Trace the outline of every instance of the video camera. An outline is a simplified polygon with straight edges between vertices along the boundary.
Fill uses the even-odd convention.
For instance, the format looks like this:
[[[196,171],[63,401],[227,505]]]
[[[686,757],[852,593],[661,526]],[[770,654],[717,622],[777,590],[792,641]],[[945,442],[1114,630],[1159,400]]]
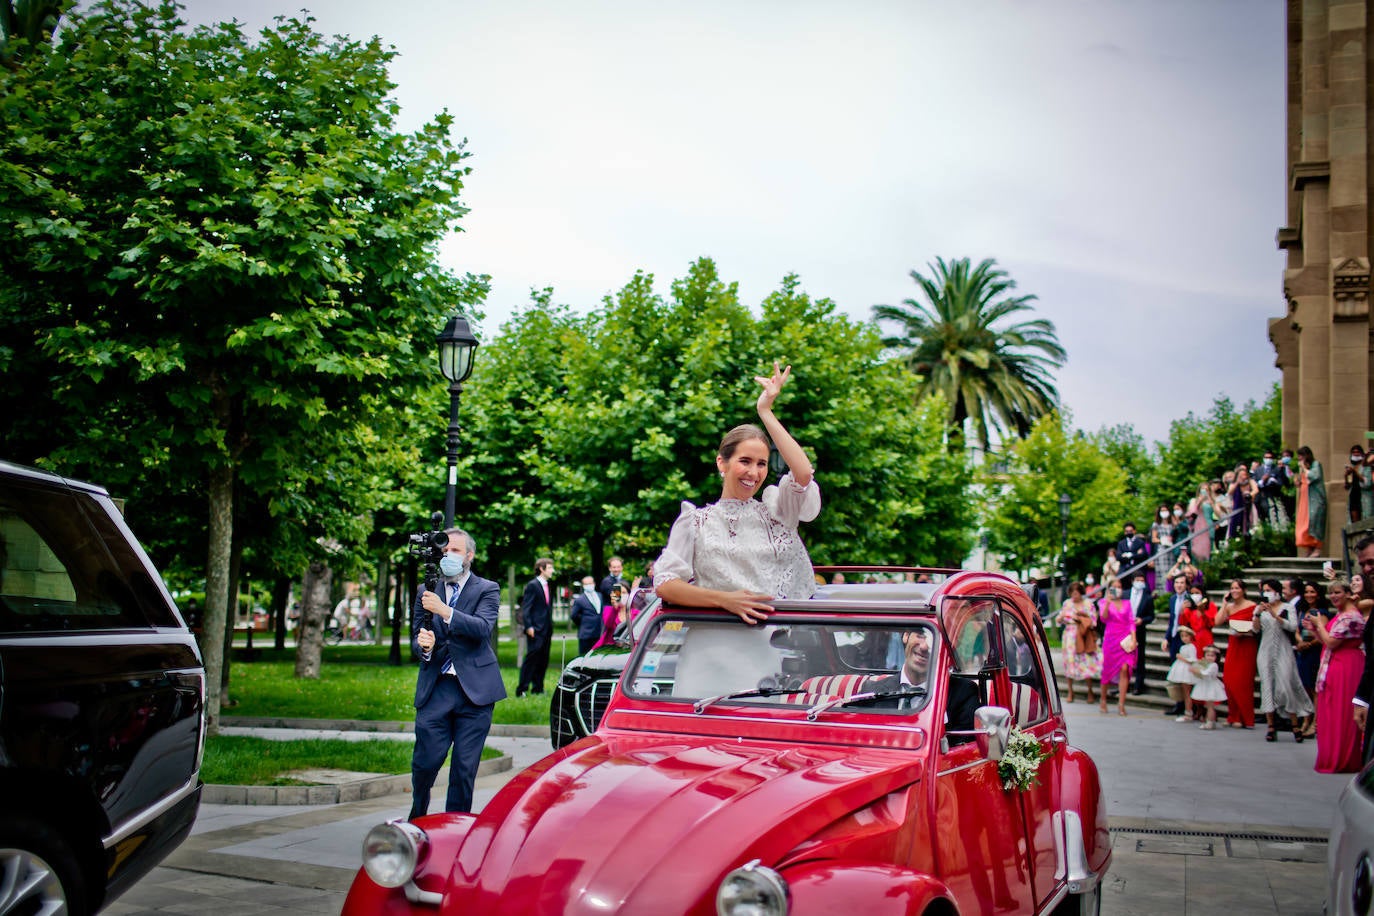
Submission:
[[[408,535],[408,553],[423,563],[425,568],[424,582],[427,591],[436,592],[439,578],[439,563],[448,544],[448,536],[442,528],[443,522],[443,513],[435,511],[431,517],[432,530],[412,533]],[[433,630],[431,615],[426,611],[422,627]]]

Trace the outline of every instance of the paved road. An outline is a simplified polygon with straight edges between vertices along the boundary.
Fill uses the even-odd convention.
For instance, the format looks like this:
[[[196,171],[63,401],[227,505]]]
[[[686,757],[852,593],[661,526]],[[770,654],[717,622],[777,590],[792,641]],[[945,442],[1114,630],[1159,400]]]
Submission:
[[[1102,913],[1123,916],[1190,913],[1320,914],[1325,893],[1325,838],[1337,798],[1349,778],[1314,773],[1315,743],[1294,744],[1290,735],[1270,745],[1260,729],[1203,731],[1152,712],[1133,710],[1131,716],[1100,715],[1095,707],[1079,703],[1067,707],[1071,740],[1091,753],[1099,764],[1108,798],[1114,844],[1114,865],[1106,881]],[[268,916],[276,912],[337,914],[356,868],[362,838],[373,824],[408,813],[408,794],[329,806],[203,806],[192,837],[166,863],[105,911],[116,916],[158,913],[194,913],[203,916]],[[549,747],[544,738],[492,738],[491,744],[514,756],[515,770],[479,780],[477,802],[484,805],[513,774],[543,756]]]

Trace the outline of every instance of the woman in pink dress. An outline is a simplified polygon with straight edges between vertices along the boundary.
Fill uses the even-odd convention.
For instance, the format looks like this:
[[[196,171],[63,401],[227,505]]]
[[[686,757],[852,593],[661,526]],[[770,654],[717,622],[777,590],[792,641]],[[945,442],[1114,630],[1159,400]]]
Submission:
[[[1364,668],[1364,654],[1361,644],[1366,621],[1357,604],[1349,583],[1342,577],[1328,584],[1327,593],[1333,616],[1310,615],[1307,619],[1323,647],[1316,685],[1317,752],[1315,770],[1324,773],[1356,773],[1361,767],[1362,735],[1353,718],[1352,702]]]
[[[1122,595],[1120,579],[1112,578],[1108,584],[1107,596],[1100,602],[1099,617],[1105,624],[1102,653],[1103,657],[1101,680],[1100,711],[1105,714],[1107,710],[1107,687],[1115,681],[1118,686],[1118,714],[1126,716],[1125,703],[1129,682],[1136,664],[1136,654],[1135,635],[1137,623],[1129,598]]]
[[[1257,605],[1246,597],[1244,585],[1240,579],[1231,581],[1230,587],[1216,618],[1216,626],[1228,626],[1229,634],[1223,669],[1223,680],[1227,696],[1227,721],[1232,728],[1253,728],[1255,716],[1254,693],[1257,679],[1259,635],[1255,628],[1254,617]]]

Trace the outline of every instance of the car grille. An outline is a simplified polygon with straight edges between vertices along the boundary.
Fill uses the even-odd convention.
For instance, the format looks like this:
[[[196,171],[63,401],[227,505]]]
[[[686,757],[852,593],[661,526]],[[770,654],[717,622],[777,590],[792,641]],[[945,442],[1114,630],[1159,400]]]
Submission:
[[[595,731],[605,713],[615,687],[615,680],[596,680],[579,691],[576,696],[576,709],[582,725],[588,733]]]

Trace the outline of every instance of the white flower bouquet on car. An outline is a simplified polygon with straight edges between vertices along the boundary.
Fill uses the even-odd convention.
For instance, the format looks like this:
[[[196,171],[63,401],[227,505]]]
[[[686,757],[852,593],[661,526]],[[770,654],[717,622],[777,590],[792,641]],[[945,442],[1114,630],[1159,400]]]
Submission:
[[[1034,736],[1018,728],[1014,728],[1010,731],[1004,755],[998,764],[998,774],[1002,778],[1004,790],[1017,789],[1023,791],[1038,783],[1038,768],[1048,755]]]

